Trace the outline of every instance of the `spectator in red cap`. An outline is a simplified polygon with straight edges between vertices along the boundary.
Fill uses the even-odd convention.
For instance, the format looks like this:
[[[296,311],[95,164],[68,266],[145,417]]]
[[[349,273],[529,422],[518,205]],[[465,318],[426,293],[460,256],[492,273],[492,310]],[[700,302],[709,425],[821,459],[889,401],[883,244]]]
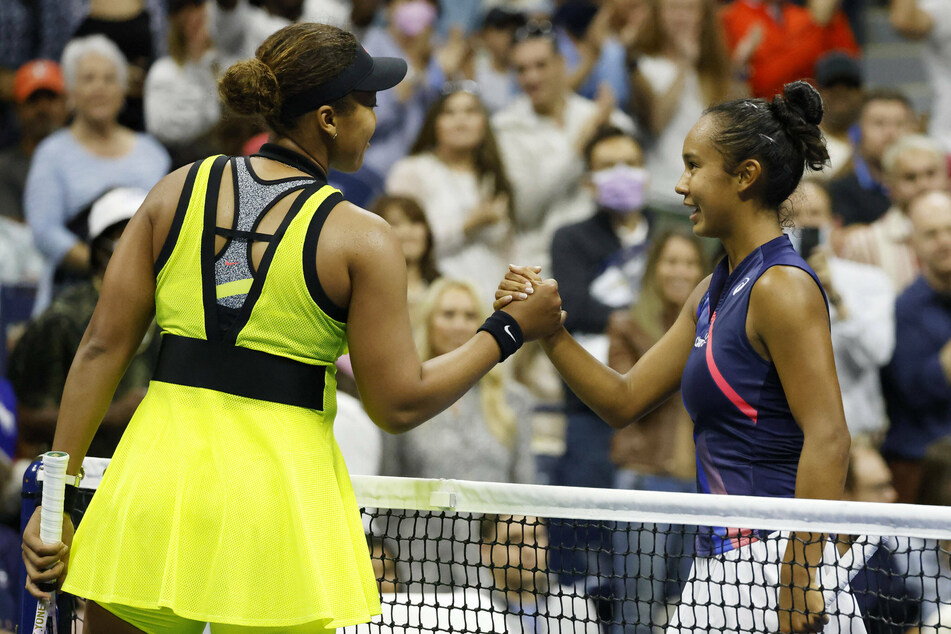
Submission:
[[[13,93],[21,136],[19,144],[0,151],[0,215],[23,222],[22,197],[31,158],[36,147],[46,136],[64,125],[66,118],[65,89],[63,76],[60,67],[56,62],[48,60],[35,60],[22,65],[14,76]]]

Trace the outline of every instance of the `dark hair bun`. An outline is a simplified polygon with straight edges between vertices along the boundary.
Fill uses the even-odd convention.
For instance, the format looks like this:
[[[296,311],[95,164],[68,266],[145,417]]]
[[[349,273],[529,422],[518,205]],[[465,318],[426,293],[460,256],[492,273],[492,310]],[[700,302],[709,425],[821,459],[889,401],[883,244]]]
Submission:
[[[808,83],[800,80],[785,85],[783,92],[783,97],[789,108],[795,112],[807,123],[818,126],[821,122],[823,117],[823,103],[818,91]]]
[[[219,82],[218,87],[219,96],[224,104],[236,113],[244,115],[259,115],[266,118],[280,110],[282,102],[278,80],[270,67],[256,57],[238,62],[231,66]]]
[[[823,117],[823,106],[821,98],[816,89],[804,81],[795,81],[785,86],[782,95],[775,96],[769,105],[770,110],[783,129],[801,152],[806,164],[813,170],[821,170],[830,158],[818,126]]]

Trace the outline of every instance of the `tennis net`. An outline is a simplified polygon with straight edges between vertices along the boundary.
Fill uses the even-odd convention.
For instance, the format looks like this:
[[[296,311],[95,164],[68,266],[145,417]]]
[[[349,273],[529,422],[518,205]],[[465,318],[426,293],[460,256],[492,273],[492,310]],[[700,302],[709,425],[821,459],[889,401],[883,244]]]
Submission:
[[[814,541],[822,555],[807,612],[825,612],[825,632],[951,634],[951,508],[925,506],[759,498],[401,478],[354,476],[354,483],[383,600],[383,613],[370,623],[343,629],[348,634],[508,632],[623,634],[780,631],[779,602],[784,598],[781,562],[789,544]],[[65,596],[69,608],[81,615],[81,602]],[[82,616],[74,616],[71,627],[75,629]],[[102,472],[96,464],[86,474]],[[84,483],[94,488],[95,475]]]

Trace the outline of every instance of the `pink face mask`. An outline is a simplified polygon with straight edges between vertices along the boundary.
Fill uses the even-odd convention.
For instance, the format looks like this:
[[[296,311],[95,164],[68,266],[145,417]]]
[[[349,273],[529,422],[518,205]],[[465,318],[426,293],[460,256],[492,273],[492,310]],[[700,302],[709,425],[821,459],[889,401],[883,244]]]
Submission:
[[[403,34],[409,37],[414,37],[420,34],[433,23],[436,17],[436,8],[425,0],[410,0],[412,1],[401,4],[394,10],[392,18],[397,29]]]
[[[640,210],[645,204],[648,185],[648,172],[644,169],[623,164],[591,173],[592,180],[597,190],[597,202],[602,206],[616,212],[627,213]]]

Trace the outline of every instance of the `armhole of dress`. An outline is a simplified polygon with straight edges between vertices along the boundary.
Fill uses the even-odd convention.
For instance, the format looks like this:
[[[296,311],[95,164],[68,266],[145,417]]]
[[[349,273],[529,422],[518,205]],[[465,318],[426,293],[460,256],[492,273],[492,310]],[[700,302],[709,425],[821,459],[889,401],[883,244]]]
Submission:
[[[206,339],[210,341],[220,340],[220,331],[218,327],[216,289],[214,267],[215,245],[218,204],[222,179],[224,170],[230,159],[226,156],[217,156],[210,170],[204,203],[203,223],[200,240],[199,263],[202,281],[202,299]]]
[[[193,194],[196,177],[203,161],[196,161],[188,171],[170,228],[154,266],[154,272],[156,279],[171,255],[177,242]]]
[[[346,323],[348,314],[348,308],[339,307],[331,301],[321,285],[316,267],[317,247],[321,231],[327,218],[333,209],[345,199],[340,192],[333,192],[320,205],[312,218],[304,240],[302,263],[304,277],[309,292],[314,302],[326,315],[339,322]]]

